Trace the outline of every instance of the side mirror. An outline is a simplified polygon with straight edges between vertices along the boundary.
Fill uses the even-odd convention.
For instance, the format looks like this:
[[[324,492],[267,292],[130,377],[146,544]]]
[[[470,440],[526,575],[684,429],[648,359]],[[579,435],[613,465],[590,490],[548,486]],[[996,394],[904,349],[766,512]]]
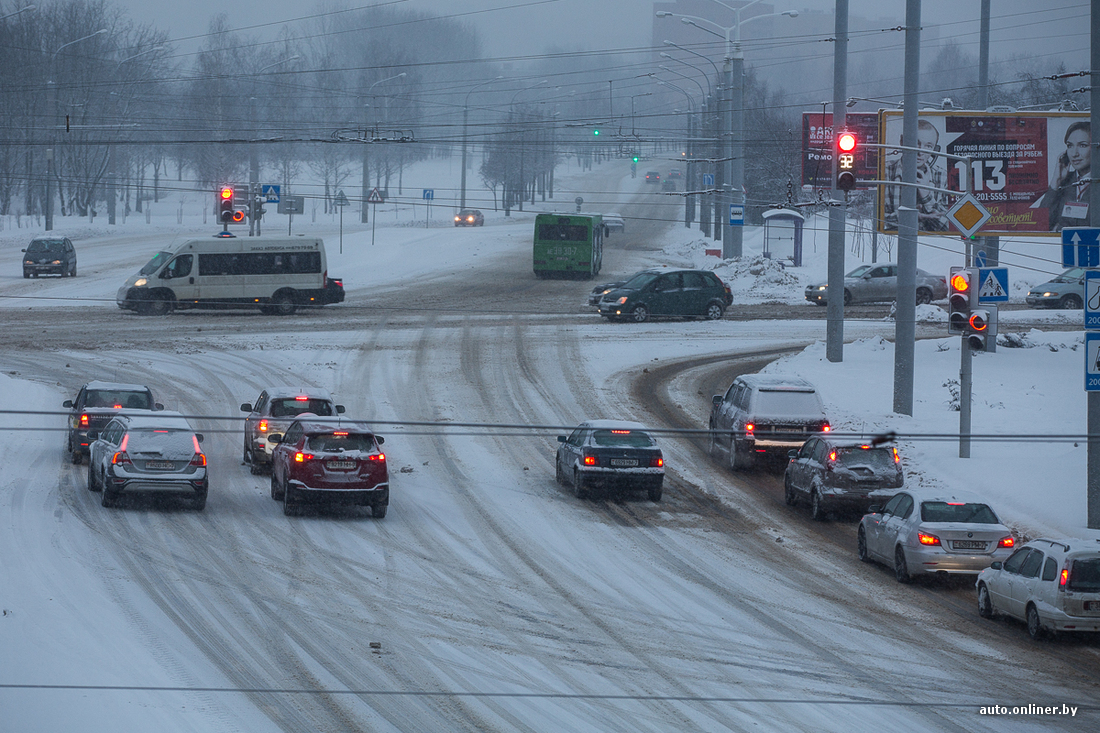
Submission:
[[[1000,561],[996,561],[991,563],[990,568],[996,570],[1001,570],[1003,567],[1003,563]]]
[[[24,252],[24,254],[27,250],[25,248],[20,250],[22,251],[20,252]]]
[[[798,457],[797,456],[798,451],[794,449],[788,450],[787,457],[792,460]]]
[[[195,436],[198,442],[201,443],[204,441],[204,435],[201,433],[196,433]]]
[[[876,514],[881,513],[882,506],[875,504],[873,504],[868,507],[867,513],[872,514]]]
[[[240,410],[244,412],[252,412],[253,408],[251,403],[244,403],[240,405]]]
[[[384,444],[385,440],[383,436],[376,435],[376,440],[379,445],[380,445]]]
[[[281,443],[283,438],[283,434],[276,433],[272,433],[267,436],[267,441],[272,444],[277,444]]]
[[[557,442],[561,443],[565,443],[567,439],[567,436],[559,435],[557,437]]]
[[[165,409],[162,403],[156,402],[158,403],[154,403],[154,406],[155,410],[163,410]]]
[[[98,440],[99,436],[99,430],[90,430],[88,433],[88,437],[89,441],[93,441]]]
[[[345,413],[345,406],[341,405],[336,405],[336,410],[338,414],[342,414]]]
[[[712,405],[717,406],[721,404],[723,400],[723,395],[713,395],[712,398]]]
[[[63,407],[68,408],[72,408],[73,406],[73,401],[71,400],[65,400],[63,403]]]

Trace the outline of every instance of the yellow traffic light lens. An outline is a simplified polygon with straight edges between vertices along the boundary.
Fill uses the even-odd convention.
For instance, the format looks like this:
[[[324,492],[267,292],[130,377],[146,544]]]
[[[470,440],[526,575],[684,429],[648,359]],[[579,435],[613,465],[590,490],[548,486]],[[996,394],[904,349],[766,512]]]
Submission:
[[[221,198],[227,200],[233,198],[234,194],[234,189],[230,187],[225,188],[221,189],[220,194]]]
[[[964,293],[969,290],[969,280],[964,273],[956,273],[951,276],[951,289],[956,292]]]

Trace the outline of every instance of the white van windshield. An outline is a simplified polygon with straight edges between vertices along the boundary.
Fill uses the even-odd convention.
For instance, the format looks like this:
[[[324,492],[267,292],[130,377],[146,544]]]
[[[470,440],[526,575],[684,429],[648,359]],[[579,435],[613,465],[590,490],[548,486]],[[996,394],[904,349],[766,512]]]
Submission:
[[[171,253],[164,251],[159,251],[140,271],[140,275],[150,275],[156,272],[170,257]]]

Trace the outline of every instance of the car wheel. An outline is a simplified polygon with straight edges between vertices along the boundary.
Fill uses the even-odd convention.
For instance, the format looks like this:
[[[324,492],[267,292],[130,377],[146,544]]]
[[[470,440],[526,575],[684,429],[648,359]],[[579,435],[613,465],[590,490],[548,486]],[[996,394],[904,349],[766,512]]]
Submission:
[[[37,279],[39,275],[39,273],[35,272],[31,274],[33,278]]]
[[[986,585],[983,582],[978,589],[978,613],[983,618],[993,618],[994,611],[990,595]]]
[[[1073,310],[1082,309],[1083,307],[1082,299],[1078,296],[1074,294],[1070,294],[1063,297],[1059,303],[1059,307],[1063,309],[1069,309]]]
[[[1044,638],[1045,634],[1036,606],[1033,604],[1029,604],[1026,611],[1026,617],[1028,633],[1031,639],[1038,640]]]
[[[297,515],[298,505],[293,496],[292,490],[288,485],[282,488],[283,511],[285,516],[292,516]]]
[[[658,482],[647,487],[647,493],[649,501],[654,502],[660,502],[662,497],[662,482]]]
[[[932,294],[930,290],[924,287],[916,289],[916,304],[919,305],[929,304],[932,300]]]
[[[25,270],[24,269],[23,276],[25,279],[29,279],[31,276],[29,272]]]
[[[118,491],[113,491],[104,486],[103,488],[101,500],[101,505],[106,508],[112,508],[116,506],[118,502]]]
[[[863,525],[861,524],[858,529],[857,536],[857,557],[863,562],[870,562],[871,560],[868,551],[866,537],[866,532]]]
[[[730,470],[737,471],[742,468],[739,458],[739,452],[736,445],[736,442],[732,437],[729,444],[728,459],[728,465]]]
[[[589,492],[583,475],[579,470],[575,469],[573,475],[573,483],[574,493],[577,498],[583,500],[588,498]]]
[[[815,488],[811,493],[811,516],[816,521],[824,521],[827,517],[827,511],[822,501],[820,492]]]
[[[895,551],[895,577],[899,583],[906,584],[912,582],[912,577],[908,571],[907,564],[903,548],[899,544]]]
[[[250,473],[253,475],[262,475],[264,472],[264,467],[257,462],[254,461],[250,463]]]
[[[270,484],[271,497],[273,500],[280,501],[284,499],[284,493],[279,485],[273,472],[272,472]]]
[[[631,318],[634,322],[641,323],[647,321],[649,317],[648,309],[643,305],[639,305],[634,307],[631,313]]]
[[[77,465],[81,465],[83,457],[82,453],[78,450],[72,450],[70,458],[72,464]]]
[[[172,308],[171,302],[165,297],[155,294],[152,298],[145,302],[142,311],[143,314],[153,316],[163,316],[168,314]]]
[[[376,504],[378,505],[372,505],[372,517],[376,519],[381,519],[385,517],[387,513],[388,505]]]
[[[292,293],[286,291],[275,294],[271,301],[271,305],[273,312],[277,315],[286,316],[293,315],[297,309],[297,304]]]
[[[193,509],[197,511],[203,511],[205,507],[207,498],[205,494],[200,496],[193,499],[191,503]]]
[[[852,299],[851,292],[847,289],[845,289],[844,294],[844,305],[846,306],[850,304]]]
[[[75,277],[77,274],[77,269],[75,264],[74,264],[69,274],[70,277]]]
[[[565,485],[565,476],[561,468],[560,461],[555,457],[556,480],[559,485]]]
[[[89,467],[87,481],[87,487],[89,491],[96,492],[99,490],[93,468],[90,464]]]
[[[712,427],[708,435],[708,454],[714,457],[718,456],[721,452],[717,435]]]
[[[711,302],[707,307],[705,315],[706,319],[711,320],[718,320],[722,318],[724,314],[724,306],[717,302]]]
[[[785,477],[784,484],[784,501],[789,506],[796,506],[798,502],[797,494],[789,478],[790,477]]]

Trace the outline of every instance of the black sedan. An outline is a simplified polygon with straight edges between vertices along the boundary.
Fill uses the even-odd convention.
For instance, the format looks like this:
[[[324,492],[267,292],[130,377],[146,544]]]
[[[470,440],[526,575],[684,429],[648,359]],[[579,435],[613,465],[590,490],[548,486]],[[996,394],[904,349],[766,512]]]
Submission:
[[[461,226],[484,226],[484,218],[483,214],[480,210],[472,209],[464,209],[454,216],[454,224],[456,227]]]
[[[645,489],[650,501],[661,501],[664,472],[664,465],[662,452],[644,426],[634,422],[603,420],[593,420],[582,423],[568,436],[558,436],[559,446],[556,457],[556,478],[559,484],[571,484],[577,497],[582,499],[586,498],[597,489]]]
[[[897,450],[894,446],[862,443],[825,437],[815,437],[806,441],[798,451],[790,451],[790,460],[784,475],[785,502],[793,507],[803,499],[809,499],[812,517],[816,520],[824,520],[830,510],[851,510],[863,515],[873,503],[883,503],[904,485],[904,477]]]

